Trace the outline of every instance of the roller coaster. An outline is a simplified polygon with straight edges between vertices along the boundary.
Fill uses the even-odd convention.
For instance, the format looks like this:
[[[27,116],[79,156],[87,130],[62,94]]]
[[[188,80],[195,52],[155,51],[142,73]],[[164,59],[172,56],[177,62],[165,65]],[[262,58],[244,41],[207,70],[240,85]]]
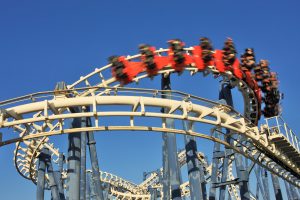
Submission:
[[[288,199],[300,199],[300,158],[299,141],[296,135],[281,118],[280,100],[282,96],[278,89],[277,74],[270,71],[269,64],[265,59],[256,64],[254,49],[247,48],[239,61],[232,39],[228,38],[222,50],[214,50],[208,38],[201,38],[199,45],[187,48],[180,39],[168,40],[169,49],[156,49],[152,46],[144,44],[139,46],[139,54],[132,56],[113,56],[109,58],[109,64],[95,70],[69,85],[64,82],[58,82],[54,90],[35,93],[0,102],[0,147],[15,143],[14,160],[15,168],[20,175],[36,185],[36,199],[41,200],[45,198],[45,190],[51,190],[51,199],[56,200],[68,199],[77,200],[132,199],[136,200],[179,199],[206,200],[222,199],[249,200],[260,199],[269,200],[273,197],[271,189],[274,189],[274,196],[277,200],[284,199],[285,192]],[[136,184],[108,172],[100,171],[94,133],[111,131],[157,132],[162,134],[162,167],[150,172],[145,172],[143,182]],[[184,72],[192,76],[202,73],[204,77],[211,76],[220,81],[219,101],[214,101],[171,89],[171,76],[184,74]],[[209,161],[206,155],[197,150],[197,142],[200,138],[213,141],[212,157]],[[243,97],[244,110],[243,115],[234,109],[231,90],[236,87]],[[147,78],[156,81],[158,76],[161,76],[161,89],[133,87],[137,83]],[[68,137],[68,152],[62,152],[51,139],[52,136],[60,136],[66,133]],[[186,149],[177,150],[176,135],[183,135]],[[188,181],[182,181],[181,168],[186,165],[188,172]],[[87,146],[89,151],[91,169],[87,169]],[[250,188],[250,180],[254,178],[256,193]],[[203,125],[208,126],[210,130],[202,129]],[[175,126],[175,120],[183,125]],[[282,183],[286,187],[283,193]]]

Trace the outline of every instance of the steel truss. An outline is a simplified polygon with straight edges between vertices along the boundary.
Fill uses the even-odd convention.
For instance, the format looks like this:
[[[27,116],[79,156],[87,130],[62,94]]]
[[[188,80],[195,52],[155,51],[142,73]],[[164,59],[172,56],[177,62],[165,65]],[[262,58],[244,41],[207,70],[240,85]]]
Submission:
[[[232,107],[177,91],[170,91],[128,88],[119,88],[120,84],[112,77],[105,78],[103,74],[112,66],[107,65],[81,78],[73,84],[59,88],[53,92],[42,92],[6,101],[0,103],[1,108],[0,117],[0,128],[12,128],[19,133],[18,137],[13,136],[6,136],[0,141],[0,146],[16,143],[15,158],[15,165],[18,172],[25,178],[37,183],[37,177],[38,157],[44,149],[49,149],[51,158],[55,162],[61,161],[61,153],[49,140],[49,136],[65,134],[73,134],[79,132],[108,131],[116,130],[147,131],[180,134],[190,137],[203,138],[221,144],[227,148],[251,160],[249,173],[253,167],[255,163],[296,187],[300,187],[300,172],[299,165],[289,158],[268,139],[267,131],[258,127],[252,123],[258,121],[258,104],[254,93],[245,82],[234,77],[231,72],[219,73],[214,66],[210,66],[202,73],[206,76],[210,73],[230,81],[231,85],[237,87],[244,97],[244,116],[235,111]],[[208,124],[212,126],[212,132],[205,134],[193,129],[191,125],[177,129],[167,126],[166,120],[181,120],[192,125],[203,124]],[[65,119],[90,118],[93,122],[88,126],[68,128],[64,125]],[[113,126],[101,124],[101,118],[105,117],[116,118],[121,116],[128,117],[128,124],[122,124]],[[145,126],[139,123],[135,118],[157,118],[162,119],[162,123]],[[224,180],[233,180],[232,165],[234,157],[228,156],[228,177],[223,176]],[[240,188],[233,183],[228,186],[228,192],[238,200],[239,197],[236,191]],[[125,107],[121,110],[102,111],[99,107],[111,107],[115,105]],[[167,76],[174,71],[169,65],[157,73]],[[188,183],[180,185],[182,194],[190,194]],[[148,77],[147,73],[142,73],[133,80],[136,82]],[[72,112],[73,107],[92,109],[85,112]],[[140,195],[145,195],[145,188],[139,186],[142,190],[129,189]],[[185,68],[193,75],[199,71],[194,67],[190,66]],[[122,195],[118,187],[111,187],[117,197]],[[165,53],[169,49],[161,49],[155,52],[159,55]],[[154,183],[158,176],[152,175],[148,183]],[[130,60],[140,59],[140,55],[126,57]],[[163,92],[171,97],[164,99],[160,98]],[[230,130],[230,133],[223,134],[221,128]],[[160,108],[164,108],[167,112],[161,113]],[[217,170],[218,178],[223,175]],[[148,194],[141,199],[150,198]],[[142,197],[129,197],[135,199],[139,199]],[[98,81],[92,84],[92,79]],[[63,177],[67,175],[62,170]],[[187,52],[192,48],[185,48]],[[113,185],[110,181],[104,182]],[[220,158],[221,163],[225,160]],[[294,145],[298,146],[298,141]],[[214,134],[217,130],[218,134]]]

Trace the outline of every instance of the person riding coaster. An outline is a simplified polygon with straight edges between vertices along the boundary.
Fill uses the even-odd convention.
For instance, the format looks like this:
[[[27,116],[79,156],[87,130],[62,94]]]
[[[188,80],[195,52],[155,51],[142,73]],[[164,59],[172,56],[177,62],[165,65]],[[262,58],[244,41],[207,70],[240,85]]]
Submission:
[[[227,41],[226,39],[225,44],[223,48],[223,59],[224,65],[228,67],[228,66],[232,66],[236,58],[236,53],[237,53],[232,39],[231,38],[227,38]]]
[[[212,45],[209,39],[205,37],[201,37],[203,38],[200,38],[200,44],[196,46],[195,45],[190,53],[192,54],[192,61],[193,61],[192,65],[196,67],[198,71],[203,71],[209,66],[214,66],[214,62],[213,49]]]
[[[113,56],[109,58],[112,69],[112,74],[121,84],[123,86],[133,81],[138,74],[146,71],[149,77],[152,78],[162,69],[169,66],[173,68],[175,72],[181,74],[186,66],[190,66],[194,67],[199,71],[204,71],[209,65],[211,69],[217,69],[212,71],[217,76],[223,73],[232,74],[229,78],[233,80],[236,79],[244,80],[248,86],[252,89],[257,100],[258,101],[253,103],[253,110],[257,111],[260,117],[262,98],[265,103],[266,106],[262,112],[267,116],[273,116],[279,112],[279,101],[282,96],[278,89],[278,81],[276,73],[270,72],[268,60],[261,60],[257,66],[255,63],[255,59],[254,50],[251,48],[247,48],[241,58],[241,64],[236,57],[237,52],[231,38],[226,39],[223,50],[214,50],[209,39],[205,37],[201,37],[199,46],[195,46],[189,50],[184,49],[184,43],[178,39],[168,40],[169,50],[167,56],[163,56],[156,52],[155,47],[145,44],[140,45],[139,49],[141,56],[139,61],[133,61],[122,56]],[[252,69],[255,70],[253,74],[251,73]],[[262,97],[261,90],[264,94],[264,97]]]
[[[168,53],[170,58],[170,62],[173,69],[174,68],[176,72],[181,73],[183,72],[185,66],[186,66],[192,63],[192,58],[185,54],[185,50],[184,49],[185,43],[178,39],[168,40],[169,47],[169,51]]]
[[[254,68],[256,67],[255,55],[254,52],[253,48],[246,48],[244,53],[241,57],[241,59],[242,67],[245,68],[250,71]]]
[[[154,60],[155,54],[155,48],[150,46],[150,45],[145,44],[141,44],[139,47],[140,52],[142,56],[142,60],[146,67],[148,71],[152,71],[156,69],[157,67],[157,66]]]
[[[258,81],[262,81],[263,77],[262,76],[262,70],[260,64],[259,64],[255,66],[254,69],[255,80]]]
[[[208,38],[204,37],[200,38],[200,43],[199,47],[200,46],[202,50],[202,59],[205,64],[208,64],[211,60],[212,62],[213,56],[212,57],[213,52],[213,48],[211,42]]]
[[[263,111],[261,112],[265,115],[264,116],[268,118],[271,117],[279,115],[280,111],[280,107],[279,104],[266,104],[266,105]]]
[[[130,76],[128,72],[128,62],[125,58],[124,56],[110,56],[108,60],[112,65],[112,75],[123,85],[127,84],[132,81],[133,77]]]
[[[277,89],[279,84],[279,82],[277,78],[277,73],[275,72],[271,72],[270,74],[271,88],[273,89]]]
[[[257,66],[256,65],[255,56],[253,48],[246,48],[244,54],[241,55],[241,67],[240,67],[243,73],[243,80],[248,83],[248,84],[252,89],[256,89],[256,91],[258,87],[258,83],[256,83],[260,80],[256,79],[256,74],[259,73],[260,73],[260,68]],[[252,74],[252,69],[256,69],[258,71],[254,74]]]
[[[169,64],[169,60],[167,57],[159,56],[155,53],[155,47],[145,44],[141,44],[139,47],[139,51],[141,55],[142,66],[145,68],[147,73],[150,78],[153,78],[156,74],[157,76],[158,71]]]

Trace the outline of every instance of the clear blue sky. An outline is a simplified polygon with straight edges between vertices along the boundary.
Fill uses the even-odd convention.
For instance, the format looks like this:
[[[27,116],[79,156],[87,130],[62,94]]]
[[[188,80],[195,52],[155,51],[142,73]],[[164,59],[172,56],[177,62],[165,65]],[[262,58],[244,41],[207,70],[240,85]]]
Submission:
[[[132,55],[138,52],[137,48],[140,43],[148,43],[158,47],[167,47],[166,41],[173,38],[180,38],[189,46],[198,44],[198,39],[202,36],[207,36],[212,40],[215,48],[222,48],[225,38],[229,36],[233,38],[239,53],[243,52],[244,48],[254,47],[258,59],[264,58],[270,61],[272,70],[279,72],[280,84],[280,89],[285,95],[283,102],[283,116],[296,133],[300,131],[299,120],[299,74],[300,70],[298,64],[300,41],[300,2],[296,0],[282,1],[261,0],[243,1],[234,0],[222,1],[139,1],[135,0],[119,1],[10,1],[0,0],[0,56],[1,76],[0,80],[1,90],[0,100],[6,99],[38,91],[52,90],[57,82],[63,80],[69,84],[75,82],[80,76],[90,73],[96,67],[100,67],[105,65],[109,56],[117,54],[122,55]],[[134,133],[114,134],[103,133],[97,135],[100,162],[101,168],[137,182],[141,179],[143,170],[153,170],[161,166],[161,140],[159,134],[138,134]],[[35,188],[32,183],[24,179],[15,171],[12,160],[14,144],[0,149],[0,183],[1,199],[13,200],[21,198],[25,200],[35,199]],[[197,95],[217,100],[217,84],[209,78],[204,82],[200,76],[190,79],[184,76],[173,83],[173,88],[190,92]],[[141,83],[140,87],[159,87],[159,79],[155,79],[155,83],[148,81]],[[199,142],[199,150],[205,152],[205,142]],[[186,81],[191,81],[190,84],[182,84]],[[235,106],[240,107],[239,102]],[[123,158],[128,155],[127,159]]]

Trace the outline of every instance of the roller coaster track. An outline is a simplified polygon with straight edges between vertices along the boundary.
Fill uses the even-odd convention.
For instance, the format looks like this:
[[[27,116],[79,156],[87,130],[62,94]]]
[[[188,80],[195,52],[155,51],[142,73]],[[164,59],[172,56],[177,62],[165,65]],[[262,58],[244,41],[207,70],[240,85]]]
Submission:
[[[134,199],[133,196],[135,196],[135,198],[139,198],[150,197],[150,196],[147,191],[147,189],[142,188],[135,184],[131,182],[112,174],[108,172],[105,172],[101,171],[100,174],[100,179],[101,179],[103,183],[105,183],[109,184],[109,191],[112,195],[117,197],[123,195],[121,196],[132,197],[129,199]],[[87,171],[90,173],[93,171]]]
[[[139,187],[147,189],[148,187],[161,188],[162,186],[159,181],[159,176],[162,176],[162,167],[158,172],[154,172],[149,174],[147,179],[142,182],[139,186]],[[212,167],[210,164],[209,167],[207,162],[208,161],[206,161],[203,153],[199,152],[198,151],[197,156],[197,157],[201,164],[204,168],[204,172],[206,175],[206,181],[209,182],[210,180]],[[235,184],[230,184],[228,188],[228,192],[230,193],[231,197],[237,200],[241,199],[240,198],[238,192],[238,186],[234,185]],[[190,195],[189,182],[187,181],[181,185],[182,196],[188,196]],[[186,164],[186,154],[185,150],[178,153],[178,161],[181,167],[185,164]],[[229,180],[234,180],[235,178],[233,174],[232,167],[233,160],[232,159],[229,163],[228,181]],[[218,175],[219,179],[221,177],[221,173],[219,170]]]
[[[64,128],[61,121],[57,128],[49,127],[43,131],[2,142],[3,145],[15,142],[22,141],[54,135],[67,134],[83,131],[97,131],[120,130],[168,132],[191,135],[208,139],[218,142],[233,149],[237,152],[242,154],[257,163],[268,169],[279,176],[298,185],[299,167],[290,161],[283,155],[282,155],[265,141],[263,139],[257,127],[253,126],[250,122],[232,110],[222,105],[216,105],[208,107],[194,103],[193,98],[189,97],[190,101],[183,100],[179,101],[151,97],[131,96],[105,96],[96,96],[69,98],[39,101],[6,109],[5,116],[14,115],[23,116],[34,113],[32,117],[23,118],[2,121],[1,127],[26,126],[23,124],[28,124],[40,122],[47,125],[47,120],[56,121],[64,119],[80,117],[90,117],[94,119],[95,127],[75,128]],[[240,150],[236,147],[212,136],[190,131],[185,131],[178,129],[170,129],[165,127],[164,119],[167,118],[186,120],[195,123],[204,123],[223,127],[232,130],[236,134],[240,134],[246,137],[248,141],[247,146]],[[130,118],[128,126],[99,126],[98,118],[107,116],[112,117],[125,116]],[[163,122],[160,127],[152,126],[139,126],[135,124],[134,117],[143,117],[162,118]],[[89,106],[93,108],[92,112],[78,113],[60,113],[59,110],[68,107],[74,107],[77,106]],[[101,112],[97,110],[100,104],[102,108],[105,106],[120,105],[131,109],[130,110],[117,112],[113,111],[109,111]],[[160,107],[171,109],[169,113],[160,113]],[[259,152],[261,155],[258,160],[254,157]],[[187,113],[196,113],[196,117],[192,117]],[[152,111],[150,107],[157,107],[156,112]],[[43,114],[43,116],[36,116],[36,113]],[[182,113],[174,112],[178,110]],[[51,115],[48,114],[53,111]],[[281,165],[285,166],[284,169]],[[274,159],[275,155],[277,159]]]
[[[83,77],[80,77],[80,79],[71,85],[67,86],[70,90],[65,93],[72,92],[73,88],[81,86],[86,86],[91,87],[92,85],[97,87],[85,90],[79,92],[81,93],[76,93],[77,96],[93,96],[98,89],[98,87],[106,87],[110,86],[116,88],[120,86],[119,82],[114,78],[105,78],[103,74],[110,70],[111,64],[110,64],[99,69],[96,68],[93,72]],[[255,123],[258,119],[258,104],[253,91],[248,86],[246,83],[234,77],[231,72],[228,72],[220,74],[217,69],[213,66],[209,66],[206,70],[202,72],[206,76],[209,72],[215,75],[220,75],[224,78],[230,79],[233,85],[237,86],[243,95],[244,99],[244,113],[247,119],[251,119]],[[33,141],[30,143],[22,144],[18,142],[16,143],[15,158],[15,165],[19,173],[25,178],[29,178],[28,173],[29,171],[27,165],[33,166],[34,159],[31,155],[36,155],[37,150],[43,148],[44,144],[48,146],[46,142],[45,144],[46,137],[39,140]],[[53,125],[49,122],[42,127],[33,123],[31,126],[27,125],[24,127],[14,126],[14,130],[18,131],[21,137],[28,134],[34,134],[40,132],[46,126],[51,126],[53,129],[60,125],[59,122]],[[37,94],[34,94],[2,102],[0,106],[4,106],[11,103],[16,103],[23,100],[28,100],[30,101],[35,100]],[[163,74],[170,73],[174,71],[170,66],[166,66],[163,70],[159,71],[158,74]],[[134,79],[135,82],[138,82],[142,79],[148,77],[147,73],[143,73]],[[194,67],[187,67],[186,70],[190,71],[191,75],[195,74],[199,70]],[[138,59],[142,56],[140,54],[133,56],[128,56],[127,59],[132,60]],[[169,49],[159,49],[156,53],[160,55],[166,53]],[[27,155],[27,146],[29,154],[27,161],[23,162],[23,157]],[[112,89],[108,89],[96,95],[99,96],[110,91]],[[58,151],[53,149],[53,155],[58,155]],[[49,95],[49,93],[38,93],[37,95]],[[184,49],[188,52],[193,49],[192,48],[188,48]],[[97,83],[91,84],[91,79],[99,81],[93,81]],[[36,116],[43,115],[40,113],[36,113]],[[21,163],[20,168],[18,163]]]
[[[244,81],[237,78],[230,72],[220,73],[215,66],[209,66],[201,72],[193,66],[188,66],[184,69],[189,71],[191,75],[202,73],[206,76],[212,74],[227,80],[242,93],[244,101],[244,115],[240,114],[228,106],[181,92],[171,91],[172,100],[158,98],[163,91],[159,90],[128,88],[120,88],[120,83],[113,77],[104,78],[104,74],[108,74],[111,66],[110,64],[92,72],[70,85],[64,90],[37,93],[1,102],[0,128],[12,128],[19,133],[18,137],[8,136],[3,138],[10,138],[0,142],[0,146],[16,143],[14,160],[17,171],[25,178],[29,179],[36,183],[36,161],[41,149],[47,147],[52,153],[52,157],[55,162],[59,151],[49,140],[49,136],[73,133],[83,131],[121,131],[125,130],[140,131],[166,132],[194,136],[218,142],[239,153],[287,181],[296,186],[300,187],[300,166],[291,160],[275,147],[268,139],[264,130],[260,130],[256,125],[259,115],[258,101],[254,92]],[[195,123],[202,123],[224,128],[231,130],[230,136],[234,139],[238,135],[242,135],[244,139],[241,144],[236,141],[230,144],[223,139],[213,137],[210,133],[206,134],[188,130],[166,128],[165,123],[166,118],[189,121]],[[76,117],[92,117],[94,126],[81,128],[64,128],[64,120]],[[113,126],[100,124],[102,117],[119,117],[119,115],[130,119],[128,125],[121,125]],[[154,126],[137,125],[135,118],[158,118],[163,120],[162,124]],[[70,113],[70,108],[76,106],[90,106],[93,111],[82,113]],[[124,106],[123,111],[101,111],[98,107],[110,107],[115,105]],[[175,71],[169,66],[165,66],[158,74],[169,74]],[[148,77],[147,73],[143,72],[133,79],[135,83]],[[140,59],[141,54],[133,56],[128,56],[127,60],[134,61]],[[169,49],[160,49],[155,52],[163,56]],[[160,113],[161,106],[170,109],[169,113]],[[188,54],[193,48],[186,48],[185,50]],[[242,149],[236,146],[242,144]]]
[[[161,189],[162,185],[159,182],[159,178],[162,174],[162,168],[161,168],[158,175],[158,173],[151,173],[149,177],[139,185],[130,182],[110,173],[101,171],[101,175],[100,177],[103,183],[109,184],[108,189],[109,187],[108,193],[109,191],[109,194],[117,198],[118,199],[134,199],[149,200],[150,198],[150,194],[148,190],[148,187],[156,188],[157,189]],[[180,166],[182,167],[186,162],[186,160],[185,151],[182,151],[178,153]],[[182,192],[182,196],[188,196],[189,194],[188,182],[181,184]],[[198,153],[198,158],[201,162],[205,163],[205,161],[202,153]],[[90,173],[92,172],[90,171],[86,171]]]
[[[148,200],[151,198],[150,194],[148,190],[149,187],[161,190],[162,186],[159,181],[159,176],[162,176],[162,167],[157,171],[159,172],[154,172],[149,174],[146,180],[139,184],[138,185],[130,182],[110,173],[101,171],[101,177],[102,182],[109,184],[108,189],[109,194],[119,199],[133,199]],[[207,180],[208,182],[211,172],[211,165],[209,166],[205,159],[203,153],[198,152],[197,155],[198,159],[205,168],[205,173],[208,175]],[[186,154],[185,150],[178,152],[178,161],[181,167],[186,164]],[[235,185],[231,184],[228,189],[233,199],[233,196],[237,200],[241,199],[238,194],[238,191]],[[186,182],[181,185],[182,196],[189,196],[190,194],[189,186],[189,182]],[[228,175],[231,180],[235,179],[234,178],[232,171],[230,171]],[[89,170],[86,172],[91,173],[91,171]],[[219,176],[221,175],[219,172]]]
[[[161,190],[162,186],[159,181],[159,176],[162,176],[162,167],[157,172],[153,172],[148,175],[147,179],[138,185],[117,176],[108,172],[100,171],[100,178],[102,182],[108,184],[108,193],[118,199],[133,199],[148,200],[151,198],[150,194],[148,190],[149,187]],[[211,165],[209,166],[204,157],[203,153],[198,152],[197,155],[198,159],[201,163],[205,168],[206,179],[208,182],[211,174]],[[233,184],[229,184],[228,190],[232,198],[237,200],[241,200],[238,193],[238,186]],[[181,167],[186,164],[186,154],[185,150],[178,152],[178,161]],[[190,194],[189,186],[189,182],[186,182],[181,185],[182,196],[189,196]],[[228,180],[233,180],[234,178],[232,171],[232,166],[233,160],[231,160],[229,168],[230,170],[228,173]],[[88,169],[87,173],[92,173],[92,171]],[[218,172],[218,176],[220,177],[222,173]],[[66,174],[64,174],[64,178],[66,178]]]

